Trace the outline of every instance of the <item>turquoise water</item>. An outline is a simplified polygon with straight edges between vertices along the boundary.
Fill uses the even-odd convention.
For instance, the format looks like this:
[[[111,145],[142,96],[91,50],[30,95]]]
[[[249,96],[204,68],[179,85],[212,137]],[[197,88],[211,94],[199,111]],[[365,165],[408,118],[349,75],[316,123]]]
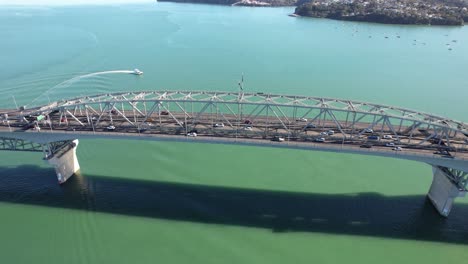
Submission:
[[[431,167],[414,162],[349,155],[245,147],[151,142],[82,140],[78,150],[82,173],[62,187],[57,185],[53,169],[42,162],[38,154],[0,152],[0,235],[0,263],[155,263],[286,263],[376,263],[401,263],[411,261],[418,263],[454,263],[467,258],[468,228],[466,199],[459,199],[448,221],[439,217],[424,198],[431,181]],[[57,99],[86,94],[130,90],[176,89],[193,90],[237,90],[237,83],[244,72],[246,90],[290,94],[313,95],[354,99],[407,107],[467,121],[465,102],[467,97],[468,31],[467,27],[433,27],[395,26],[288,17],[293,8],[255,8],[163,3],[154,4],[90,7],[0,8],[0,108],[14,108],[13,96],[19,105],[34,105]],[[89,73],[134,68],[143,70],[145,75],[107,74],[64,82],[71,78]]]

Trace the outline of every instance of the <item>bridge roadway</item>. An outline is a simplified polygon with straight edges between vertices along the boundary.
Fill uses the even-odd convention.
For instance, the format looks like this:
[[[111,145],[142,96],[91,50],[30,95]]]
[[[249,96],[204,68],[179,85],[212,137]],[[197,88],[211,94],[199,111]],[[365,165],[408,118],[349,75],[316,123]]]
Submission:
[[[441,215],[448,216],[454,199],[465,194],[468,181],[468,134],[465,123],[412,110],[337,99],[275,95],[216,92],[151,91],[107,94],[56,102],[38,108],[0,111],[0,150],[43,151],[46,160],[55,166],[59,182],[63,183],[79,169],[76,153],[77,139],[100,138],[151,140],[231,144],[314,150],[392,157],[423,162],[432,165],[434,178],[428,196]]]

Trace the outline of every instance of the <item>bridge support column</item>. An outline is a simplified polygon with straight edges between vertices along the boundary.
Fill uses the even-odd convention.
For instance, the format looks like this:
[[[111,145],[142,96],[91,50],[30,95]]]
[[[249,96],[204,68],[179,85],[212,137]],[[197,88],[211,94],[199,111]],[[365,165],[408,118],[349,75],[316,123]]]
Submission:
[[[435,166],[433,164],[433,179],[428,195],[428,197],[434,206],[437,210],[442,216],[447,217],[450,213],[455,197],[462,197],[465,195],[465,191],[461,188],[450,173],[450,172],[447,168]]]
[[[63,184],[73,175],[78,172],[80,168],[76,154],[76,149],[78,145],[79,141],[76,139],[66,146],[57,152],[47,158],[49,164],[54,166],[57,176],[59,184]]]

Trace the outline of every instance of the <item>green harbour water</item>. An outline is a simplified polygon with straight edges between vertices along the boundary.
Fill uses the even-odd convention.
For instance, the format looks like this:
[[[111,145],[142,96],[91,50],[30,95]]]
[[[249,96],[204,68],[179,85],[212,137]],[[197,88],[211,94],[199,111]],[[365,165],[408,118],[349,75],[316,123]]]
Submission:
[[[457,199],[449,219],[440,218],[425,198],[432,179],[431,167],[422,163],[356,155],[236,146],[117,140],[81,140],[77,151],[82,171],[63,186],[58,186],[54,170],[35,153],[0,152],[0,263],[411,263],[464,263],[468,258],[468,198]],[[0,7],[0,109],[14,108],[13,96],[19,105],[33,106],[59,99],[91,94],[130,90],[176,89],[181,90],[237,90],[237,83],[244,72],[246,91],[345,98],[405,107],[438,114],[466,122],[466,100],[468,96],[468,27],[400,26],[288,17],[294,8],[257,8],[165,3],[133,5],[50,7]],[[135,68],[143,70],[145,75],[109,74],[79,78],[63,83],[70,78],[91,73]]]

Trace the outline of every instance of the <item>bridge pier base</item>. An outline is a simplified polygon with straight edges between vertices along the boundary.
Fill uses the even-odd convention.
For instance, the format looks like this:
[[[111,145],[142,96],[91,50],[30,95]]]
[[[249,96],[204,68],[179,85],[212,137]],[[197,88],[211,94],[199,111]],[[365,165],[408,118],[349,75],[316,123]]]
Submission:
[[[54,166],[58,180],[59,184],[63,184],[73,175],[80,170],[80,168],[77,157],[76,153],[76,149],[79,142],[76,138],[75,140],[71,141],[69,145],[62,149],[58,152],[47,158],[48,163]]]
[[[452,207],[455,198],[464,196],[465,192],[461,189],[448,172],[437,166],[433,166],[433,179],[428,195],[428,197],[438,212],[444,217],[448,217]]]

